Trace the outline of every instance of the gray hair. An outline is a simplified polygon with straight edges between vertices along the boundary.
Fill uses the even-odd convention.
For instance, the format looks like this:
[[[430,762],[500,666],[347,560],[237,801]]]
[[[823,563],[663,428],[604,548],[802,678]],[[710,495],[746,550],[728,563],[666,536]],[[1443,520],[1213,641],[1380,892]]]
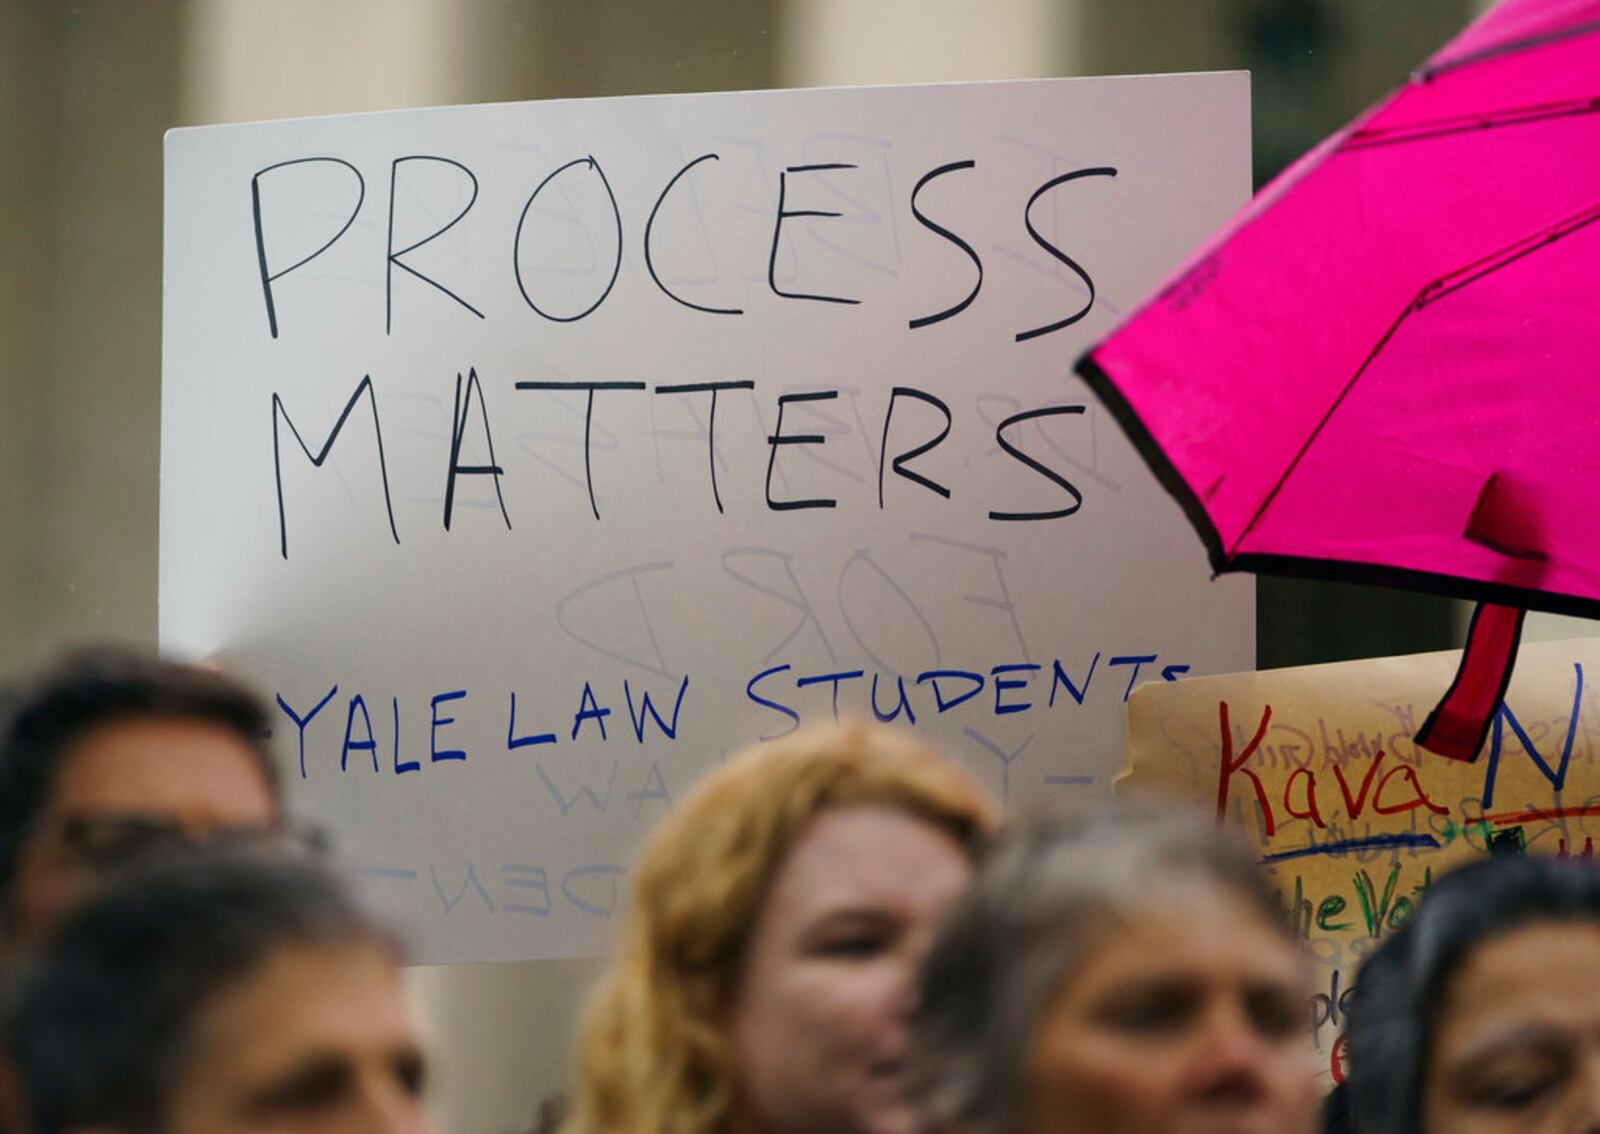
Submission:
[[[1068,974],[1116,928],[1171,895],[1175,886],[1196,886],[1236,894],[1274,926],[1289,934],[1279,901],[1247,850],[1203,819],[1186,812],[1116,803],[1088,815],[1039,822],[1014,830],[997,842],[968,892],[954,905],[922,967],[914,1020],[908,1087],[929,1120],[987,1134],[1008,1128],[1022,1094],[1021,1074],[1042,1017]]]

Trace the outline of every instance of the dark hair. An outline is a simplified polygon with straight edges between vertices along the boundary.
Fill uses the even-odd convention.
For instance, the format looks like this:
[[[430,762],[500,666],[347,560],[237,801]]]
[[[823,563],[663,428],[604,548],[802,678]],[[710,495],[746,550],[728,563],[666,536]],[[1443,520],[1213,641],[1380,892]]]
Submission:
[[[96,727],[119,720],[153,718],[194,720],[213,723],[237,735],[252,753],[274,799],[282,801],[278,769],[262,736],[268,725],[267,709],[260,699],[236,681],[213,671],[169,661],[126,647],[98,646],[73,651],[9,690],[0,723],[0,895],[9,890],[29,827],[47,804],[63,761],[78,740]]]
[[[174,860],[128,874],[68,914],[8,991],[2,1036],[19,1079],[34,1134],[53,1134],[77,1126],[104,1126],[145,1133],[162,1130],[172,1087],[183,1068],[190,1031],[207,1005],[285,946],[327,946],[368,941],[401,961],[399,941],[362,911],[345,887],[326,868],[271,856],[207,855]]]
[[[1469,954],[1487,940],[1537,922],[1600,922],[1600,873],[1592,863],[1544,856],[1495,856],[1455,870],[1430,889],[1413,917],[1374,951],[1360,970],[1352,1000],[1347,1031],[1350,1094],[1355,1128],[1365,1134],[1413,1134],[1421,1128],[1422,1093],[1441,1000],[1447,984]]]
[[[921,969],[913,1021],[909,1068],[910,1092],[936,1127],[956,1127],[983,1134],[1008,1128],[1023,1093],[1019,1079],[1043,1013],[1069,974],[1121,924],[1170,898],[1173,888],[1198,884],[1235,895],[1288,938],[1279,902],[1245,847],[1200,816],[1184,811],[1121,802],[1101,806],[1094,814],[1021,826],[1002,837],[980,866],[974,882],[949,912]]]

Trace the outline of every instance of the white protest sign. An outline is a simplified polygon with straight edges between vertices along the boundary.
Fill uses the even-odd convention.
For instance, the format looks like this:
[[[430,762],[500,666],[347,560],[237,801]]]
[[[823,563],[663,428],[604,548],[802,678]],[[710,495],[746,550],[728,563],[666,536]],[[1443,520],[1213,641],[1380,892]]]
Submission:
[[[701,772],[744,743],[838,715],[877,716],[925,731],[1010,801],[1103,792],[1122,761],[1123,702],[1136,683],[1252,666],[1254,590],[1246,580],[1210,581],[1200,541],[1069,364],[1248,195],[1248,78],[1235,74],[641,98],[463,107],[176,131],[167,136],[161,631],[166,648],[220,658],[276,699],[278,744],[296,808],[333,826],[345,850],[415,930],[422,961],[558,956],[603,950],[638,839]]]

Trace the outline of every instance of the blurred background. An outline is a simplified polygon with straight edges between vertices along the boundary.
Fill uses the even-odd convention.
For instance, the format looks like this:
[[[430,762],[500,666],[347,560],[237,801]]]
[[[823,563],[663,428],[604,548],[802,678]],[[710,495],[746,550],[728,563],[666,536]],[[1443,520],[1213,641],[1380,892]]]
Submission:
[[[1252,72],[1257,185],[1393,86],[1484,6],[1483,0],[0,0],[0,680],[74,640],[116,638],[155,644],[162,240],[162,134],[170,127],[459,103],[714,90],[1230,69]],[[578,961],[417,971],[416,986],[445,1058],[438,1099],[448,1127],[462,1134],[532,1130],[565,1077],[570,1020],[594,965]],[[1258,585],[1258,663],[1266,667],[1446,648],[1460,643],[1464,612],[1447,600],[1343,585],[1263,578]],[[1528,638],[1594,633],[1592,624],[1532,618]]]

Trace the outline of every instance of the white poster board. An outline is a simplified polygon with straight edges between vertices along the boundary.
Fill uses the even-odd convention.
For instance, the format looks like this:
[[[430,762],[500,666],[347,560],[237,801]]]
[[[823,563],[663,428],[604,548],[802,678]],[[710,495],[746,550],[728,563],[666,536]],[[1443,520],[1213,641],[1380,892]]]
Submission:
[[[1069,368],[1073,359],[1249,194],[1248,77],[1229,74],[640,98],[462,107],[175,131],[167,139],[160,631],[165,649],[218,658],[276,699],[278,744],[295,807],[329,824],[377,890],[415,928],[421,961],[551,957],[603,950],[639,837],[702,771],[748,741],[840,715],[897,717],[953,752],[1009,803],[1103,792],[1121,763],[1124,700],[1138,682],[1252,667],[1254,591],[1247,580],[1210,581],[1200,540]]]

